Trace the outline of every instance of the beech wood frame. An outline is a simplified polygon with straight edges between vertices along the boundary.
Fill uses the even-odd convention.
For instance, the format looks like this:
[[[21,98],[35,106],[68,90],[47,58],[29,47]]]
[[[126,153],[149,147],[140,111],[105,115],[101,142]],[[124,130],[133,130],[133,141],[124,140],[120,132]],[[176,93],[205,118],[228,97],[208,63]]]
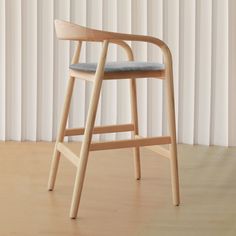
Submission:
[[[78,211],[85,175],[89,152],[99,150],[134,147],[134,155],[135,177],[138,181],[141,177],[140,152],[139,147],[144,146],[149,146],[148,148],[162,156],[167,158],[170,162],[173,204],[178,206],[180,202],[177,154],[175,117],[173,79],[172,58],[170,50],[164,42],[159,39],[153,37],[140,35],[124,34],[96,30],[84,27],[64,21],[59,20],[55,20],[56,35],[60,39],[78,41],[76,49],[72,60],[72,64],[78,63],[81,49],[83,41],[89,41],[102,42],[102,50],[96,71],[95,73],[88,73],[74,70],[70,70],[70,76],[68,82],[62,114],[61,120],[54,150],[51,166],[48,184],[48,188],[51,192],[54,188],[61,153],[76,166],[77,170],[70,212],[70,217],[74,219],[77,217]],[[148,77],[161,79],[165,80],[165,87],[167,99],[166,103],[168,116],[169,136],[160,137],[144,138],[139,136],[138,127],[137,95],[136,88],[136,78],[148,78]],[[95,118],[101,89],[102,81],[108,79],[125,79],[130,77],[131,109],[132,119],[130,124],[113,125],[94,127]],[[105,73],[104,70],[109,43],[117,44],[125,50],[129,61],[134,61],[133,51],[125,41],[141,41],[153,44],[161,48],[164,58],[165,69],[158,71],[141,71],[119,72],[113,72]],[[75,81],[75,77],[93,82],[93,89],[85,128],[66,129],[68,114]],[[123,140],[104,142],[91,142],[93,134],[117,132],[127,132],[132,131],[132,140]],[[63,144],[64,137],[73,135],[85,135],[83,140],[79,157]],[[163,148],[159,146],[152,145],[169,144],[169,150]]]

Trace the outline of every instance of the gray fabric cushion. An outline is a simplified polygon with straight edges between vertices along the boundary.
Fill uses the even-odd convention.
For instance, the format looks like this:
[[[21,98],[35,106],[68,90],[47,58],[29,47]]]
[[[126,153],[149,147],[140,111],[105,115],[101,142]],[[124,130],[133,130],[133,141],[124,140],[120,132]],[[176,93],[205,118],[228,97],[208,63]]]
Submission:
[[[159,63],[149,62],[128,61],[122,61],[120,62],[107,62],[105,66],[105,72],[115,72],[134,71],[155,71],[162,70],[164,69],[164,65]],[[93,72],[95,72],[97,67],[97,63],[80,63],[78,64],[72,64],[70,65],[70,69],[82,71]]]

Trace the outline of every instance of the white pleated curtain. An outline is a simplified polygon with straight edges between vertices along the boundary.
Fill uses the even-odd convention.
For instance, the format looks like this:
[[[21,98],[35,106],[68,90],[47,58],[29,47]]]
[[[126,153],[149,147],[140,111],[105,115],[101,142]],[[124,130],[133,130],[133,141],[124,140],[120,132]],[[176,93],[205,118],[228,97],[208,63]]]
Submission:
[[[58,18],[99,29],[156,36],[167,42],[173,52],[176,111],[176,119],[178,134],[178,139],[180,143],[196,144],[235,145],[236,141],[236,78],[236,48],[235,15],[236,5],[235,0],[61,0],[0,0],[0,140],[55,140],[68,76],[68,68],[75,44],[64,41],[58,41],[55,36],[53,20]],[[165,99],[162,81],[148,79],[138,80],[138,96],[140,129],[141,135],[161,135],[167,132],[165,108]],[[104,83],[96,121],[97,125],[125,123],[130,121],[129,88],[129,81],[108,81]],[[71,128],[84,126],[91,90],[91,84],[77,79],[68,124]],[[139,43],[131,43],[137,60],[162,61],[161,51],[150,45]],[[93,45],[89,44],[82,50],[81,61],[86,62],[95,61],[99,55],[100,49],[100,44]],[[108,60],[124,60],[125,56],[121,50],[114,46],[110,46]],[[94,137],[104,139],[125,138],[128,134],[111,134]],[[80,140],[77,136],[72,140]]]

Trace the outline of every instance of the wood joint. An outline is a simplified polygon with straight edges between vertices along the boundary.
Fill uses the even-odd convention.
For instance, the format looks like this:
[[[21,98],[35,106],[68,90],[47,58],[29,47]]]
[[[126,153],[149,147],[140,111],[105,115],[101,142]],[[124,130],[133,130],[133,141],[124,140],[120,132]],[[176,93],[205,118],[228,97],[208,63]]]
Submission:
[[[56,146],[58,151],[64,155],[70,162],[76,166],[78,166],[79,162],[79,157],[67,147],[66,146],[66,145],[60,142],[56,144],[58,145]]]
[[[163,157],[170,159],[170,151],[167,149],[160,146],[154,145],[156,146],[147,146],[146,148],[158,154]],[[138,135],[135,135],[135,138],[139,139],[142,138],[144,138]]]

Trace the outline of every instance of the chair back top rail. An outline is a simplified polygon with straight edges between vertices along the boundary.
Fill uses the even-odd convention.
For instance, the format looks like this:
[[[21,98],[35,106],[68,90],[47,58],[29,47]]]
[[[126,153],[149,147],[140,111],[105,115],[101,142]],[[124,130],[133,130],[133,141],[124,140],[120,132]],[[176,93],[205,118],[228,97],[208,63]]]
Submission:
[[[98,30],[89,28],[72,23],[65,21],[59,20],[55,20],[55,26],[57,37],[62,40],[86,41],[102,41],[107,40],[112,41],[116,40],[135,41],[141,41],[153,43],[157,45],[162,48],[163,46],[165,47],[166,45],[163,41],[157,38],[149,36],[143,35],[126,34],[113,32]]]

